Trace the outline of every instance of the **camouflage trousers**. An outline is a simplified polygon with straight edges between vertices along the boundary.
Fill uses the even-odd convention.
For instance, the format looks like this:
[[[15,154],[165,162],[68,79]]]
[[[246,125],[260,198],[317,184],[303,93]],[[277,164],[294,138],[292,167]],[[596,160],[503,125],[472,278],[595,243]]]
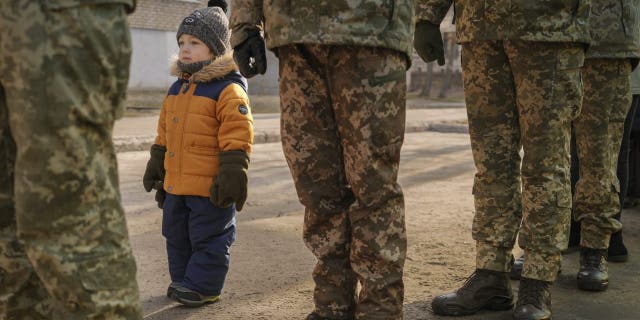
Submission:
[[[141,319],[141,311],[135,275],[136,270],[120,198],[116,159],[111,135],[115,117],[120,115],[128,78],[128,71],[131,52],[127,19],[122,4],[84,5],[59,9],[44,9],[47,1],[0,1],[0,319]]]
[[[619,197],[620,187],[617,177],[617,166],[618,156],[624,130],[624,123],[632,98],[630,88],[631,65],[629,59],[586,59],[582,74],[584,85],[584,99],[581,113],[573,122],[573,126],[579,162],[579,179],[576,185],[573,202],[573,213],[575,218],[581,225],[581,246],[598,249],[608,249],[610,235],[620,230],[623,225],[613,217],[621,210]]]
[[[472,229],[473,237],[477,242],[477,268],[508,272],[511,263],[512,249],[519,232],[519,244],[526,254],[523,277],[547,281],[555,280],[561,261],[561,252],[567,245],[571,203],[570,178],[570,142],[571,120],[579,112],[582,96],[580,69],[584,60],[584,49],[580,44],[516,41],[484,41],[463,44],[462,65],[472,151],[476,168],[473,190],[476,210]],[[525,152],[522,158],[519,153],[521,149]]]
[[[406,59],[402,53],[388,49],[356,46],[290,45],[278,48],[280,61],[281,132],[284,153],[291,171],[300,201],[305,206],[304,239],[306,245],[319,260],[312,274],[316,285],[314,292],[315,312],[321,316],[336,319],[401,319],[403,315],[403,268],[406,255],[406,231],[404,219],[404,200],[397,176],[405,123]],[[359,280],[362,289],[357,294],[356,285]]]

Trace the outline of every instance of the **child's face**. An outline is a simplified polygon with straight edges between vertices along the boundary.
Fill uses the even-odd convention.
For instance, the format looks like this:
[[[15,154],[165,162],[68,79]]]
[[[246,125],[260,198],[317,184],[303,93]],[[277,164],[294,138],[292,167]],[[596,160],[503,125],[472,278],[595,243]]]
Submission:
[[[183,63],[191,63],[209,60],[213,59],[213,54],[206,44],[196,37],[188,34],[183,34],[178,38],[179,52],[179,61]]]

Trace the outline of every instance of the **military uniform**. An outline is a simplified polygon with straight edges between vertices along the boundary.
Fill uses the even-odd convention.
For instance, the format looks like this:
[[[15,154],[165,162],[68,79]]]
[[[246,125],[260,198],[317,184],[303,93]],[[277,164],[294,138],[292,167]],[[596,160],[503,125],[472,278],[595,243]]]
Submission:
[[[232,42],[234,46],[244,41],[248,31],[260,29],[264,23],[267,46],[277,52],[280,62],[281,125],[283,149],[291,171],[300,201],[305,206],[304,239],[306,245],[319,260],[312,274],[316,285],[314,292],[314,317],[336,319],[401,319],[404,287],[402,278],[406,249],[403,194],[397,182],[397,175],[405,121],[406,70],[411,49],[414,7],[413,1],[405,0],[394,1],[366,0],[355,3],[351,1],[239,1],[232,1],[233,12],[231,18]],[[356,295],[356,284],[359,280],[362,288]]]
[[[455,0],[457,37],[462,44],[462,67],[472,149],[477,171],[473,188],[476,211],[473,224],[473,237],[477,242],[477,268],[505,272],[510,269],[511,251],[519,232],[519,244],[525,251],[527,257],[522,276],[536,280],[551,281],[555,279],[561,263],[560,251],[566,247],[571,203],[569,172],[569,151],[571,120],[579,112],[582,98],[582,86],[580,70],[584,60],[584,44],[589,42],[588,26],[589,2],[556,0],[541,2],[523,0],[513,1],[499,0]],[[423,0],[418,2],[418,19],[440,23],[453,0]],[[521,148],[525,151],[522,161],[519,154]]]
[[[582,112],[574,121],[573,125],[579,162],[579,179],[575,188],[573,209],[575,218],[581,225],[581,246],[596,249],[608,249],[610,235],[621,229],[621,223],[614,218],[620,210],[620,201],[619,196],[620,186],[616,175],[618,155],[624,129],[624,123],[631,101],[630,81],[632,59],[640,59],[640,22],[638,18],[640,7],[637,1],[628,0],[622,1],[594,1],[590,21],[590,29],[592,37],[592,43],[588,50],[584,68],[582,73],[585,91]]]
[[[136,268],[130,247],[123,209],[120,203],[116,159],[111,137],[114,122],[122,113],[123,101],[127,86],[131,48],[125,9],[133,10],[134,0],[45,0],[31,1],[22,0],[0,2],[0,167],[0,319],[141,319],[141,311],[135,275]]]

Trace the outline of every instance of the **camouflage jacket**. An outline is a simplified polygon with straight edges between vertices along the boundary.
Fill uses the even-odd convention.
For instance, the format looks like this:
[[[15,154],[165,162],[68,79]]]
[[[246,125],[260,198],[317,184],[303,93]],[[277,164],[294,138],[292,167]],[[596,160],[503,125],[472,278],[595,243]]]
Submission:
[[[72,7],[81,5],[94,4],[120,3],[127,5],[127,12],[131,14],[134,10],[136,5],[136,0],[44,0],[44,6],[49,9],[60,9]]]
[[[252,30],[264,30],[267,47],[271,49],[293,43],[340,45],[358,45],[391,48],[411,55],[414,23],[414,0],[267,0],[231,0],[230,28],[232,29],[231,43],[234,48],[247,38],[247,33]]]
[[[416,0],[416,17],[420,20],[427,20],[437,24],[441,22],[452,3],[455,2],[456,22],[457,37],[459,42],[481,41],[488,40],[515,40],[561,42],[574,42],[589,43],[590,39],[587,25],[590,12],[590,0],[469,0]]]
[[[592,42],[587,52],[587,58],[640,58],[640,4],[638,0],[601,0],[599,1],[593,1],[589,25]]]

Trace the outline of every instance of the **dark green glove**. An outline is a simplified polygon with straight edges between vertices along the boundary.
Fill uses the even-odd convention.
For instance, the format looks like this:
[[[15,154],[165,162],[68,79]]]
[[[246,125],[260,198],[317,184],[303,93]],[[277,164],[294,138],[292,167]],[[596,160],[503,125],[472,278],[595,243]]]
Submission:
[[[414,39],[414,47],[423,61],[430,62],[437,60],[437,64],[441,66],[445,64],[444,49],[444,45],[441,33],[438,25],[437,25],[425,20],[421,20],[416,23]]]
[[[165,190],[163,188],[163,182],[157,182],[153,188],[157,190],[155,195],[155,199],[157,203],[158,207],[158,208],[163,209],[163,205],[165,200],[166,194]]]
[[[163,182],[165,176],[164,159],[165,159],[166,147],[155,144],[151,146],[150,153],[151,156],[147,164],[145,172],[143,178],[143,183],[144,189],[148,192],[150,192],[158,182]]]
[[[241,211],[246,200],[247,196],[247,188],[248,180],[247,173],[249,162],[249,158],[246,152],[238,150],[221,152],[219,155],[220,163],[218,175],[210,189],[210,201],[217,207],[225,208],[230,206],[235,202],[237,211]]]
[[[249,33],[247,39],[235,47],[233,55],[235,61],[239,68],[241,74],[246,78],[250,78],[258,74],[264,74],[266,71],[267,65],[265,43],[259,31],[256,30]]]

